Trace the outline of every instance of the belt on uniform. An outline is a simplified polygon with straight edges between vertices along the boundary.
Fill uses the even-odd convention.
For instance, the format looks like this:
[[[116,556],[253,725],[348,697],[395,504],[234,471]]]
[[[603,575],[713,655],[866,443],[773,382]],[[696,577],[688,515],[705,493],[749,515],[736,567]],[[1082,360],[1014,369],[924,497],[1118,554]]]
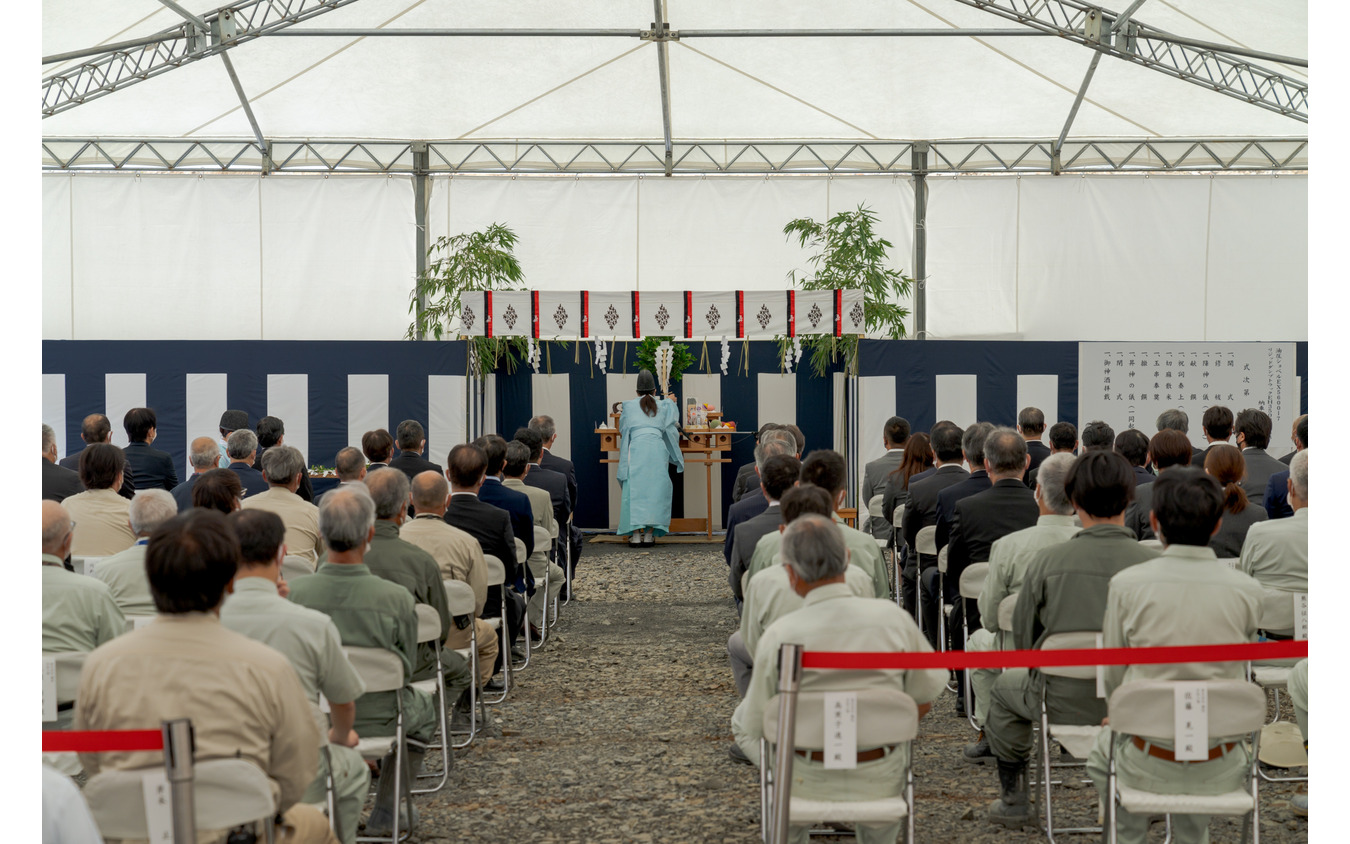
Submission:
[[[872,761],[882,758],[896,746],[884,746],[865,750],[859,750],[856,757],[857,763]],[[798,749],[794,752],[799,756],[818,762],[826,761],[824,751],[809,751]]]
[[[1211,761],[1218,758],[1238,746],[1238,742],[1231,742],[1222,744],[1209,749],[1207,760],[1177,760],[1173,751],[1151,744],[1136,736],[1131,739],[1135,746],[1149,755],[1169,762],[1204,761]]]

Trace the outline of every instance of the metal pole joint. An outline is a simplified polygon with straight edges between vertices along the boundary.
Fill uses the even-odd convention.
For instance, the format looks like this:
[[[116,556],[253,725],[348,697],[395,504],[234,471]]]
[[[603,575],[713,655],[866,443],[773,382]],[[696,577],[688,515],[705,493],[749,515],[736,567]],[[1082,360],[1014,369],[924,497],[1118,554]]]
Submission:
[[[676,42],[680,41],[680,32],[670,28],[669,23],[665,22],[653,22],[649,29],[639,31],[639,40],[655,42]]]

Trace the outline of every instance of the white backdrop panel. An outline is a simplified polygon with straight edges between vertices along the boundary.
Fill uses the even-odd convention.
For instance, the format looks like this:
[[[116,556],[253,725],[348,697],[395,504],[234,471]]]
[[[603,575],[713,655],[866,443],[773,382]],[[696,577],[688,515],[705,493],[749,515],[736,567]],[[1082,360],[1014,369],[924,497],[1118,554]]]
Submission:
[[[44,423],[53,427],[59,459],[63,459],[68,455],[66,444],[66,423],[65,374],[43,374],[41,399],[42,417]]]
[[[222,415],[228,408],[228,377],[226,373],[188,373],[185,377],[185,439],[190,453],[191,441],[199,437],[208,436],[215,440],[219,440],[219,423]],[[193,474],[189,454],[183,479]]]
[[[267,402],[268,414],[282,420],[285,428],[284,444],[297,449],[306,460],[306,465],[328,465],[326,461],[311,459],[308,442],[309,433],[308,374],[268,374],[267,379]]]
[[[1210,180],[1212,190],[1208,255],[1208,272],[1205,340],[1308,340],[1308,177],[1283,175]]]
[[[388,392],[389,376],[385,374],[348,374],[348,445],[361,449],[363,433],[378,429],[390,430]]]
[[[72,339],[72,266],[71,215],[72,207],[71,187],[72,175],[45,175],[42,180],[43,213],[42,220],[42,338],[47,339]]]
[[[858,377],[858,426],[859,434],[857,474],[860,495],[863,482],[863,472],[866,464],[882,456],[887,451],[884,442],[884,427],[887,420],[896,414],[896,376]],[[858,505],[860,509],[865,509],[868,503],[860,498]]]
[[[111,424],[111,443],[122,448],[128,447],[129,441],[123,422],[126,413],[133,408],[146,407],[146,373],[105,373],[105,413]]]
[[[94,175],[73,178],[73,219],[74,339],[259,339],[258,177],[220,176],[205,178],[183,175],[133,177]],[[283,220],[281,229],[287,232],[296,221]]]
[[[450,450],[456,445],[467,441],[466,418],[466,377],[454,375],[428,375],[428,419],[426,459],[446,467]]]
[[[938,420],[950,420],[964,429],[977,421],[977,376],[973,374],[940,374],[935,376],[935,388],[936,416]]]
[[[415,270],[412,187],[410,177],[345,177],[325,179],[274,177],[264,180],[262,192],[262,241],[263,339],[307,340],[311,339],[400,340],[412,319],[407,310]]]
[[[1017,406],[1018,412],[1027,407],[1036,407],[1043,412],[1047,431],[1054,424],[1059,421],[1058,408],[1059,376],[1052,374],[1018,374],[1017,379]],[[1040,441],[1045,441],[1044,431]]]
[[[757,373],[758,398],[757,403],[757,417],[754,430],[769,422],[784,424],[796,424],[796,376],[777,373]],[[740,430],[747,431],[751,430],[750,425],[743,425]]]
[[[1021,179],[1018,320],[1024,338],[1040,340],[1181,340],[1202,338],[1209,179],[1187,177],[1107,177],[1029,178]]]
[[[631,290],[637,270],[637,179],[458,178],[437,180],[432,206],[441,210],[429,223],[429,246],[436,236],[483,229],[495,221],[508,225],[520,237],[515,252],[531,290]],[[449,219],[437,229],[436,222]]]
[[[550,415],[554,421],[557,438],[550,452],[556,456],[571,460],[572,425],[570,399],[570,374],[536,374],[531,377],[533,415]],[[529,420],[521,420],[522,425]]]
[[[786,288],[788,270],[806,268],[808,253],[786,239],[781,229],[792,219],[808,215],[820,221],[826,211],[826,179],[703,178],[642,179],[638,199],[640,221],[638,243],[639,289],[650,290]]]
[[[930,337],[945,339],[1014,335],[1018,331],[1017,304],[1018,178],[928,177],[927,218],[928,329]]]

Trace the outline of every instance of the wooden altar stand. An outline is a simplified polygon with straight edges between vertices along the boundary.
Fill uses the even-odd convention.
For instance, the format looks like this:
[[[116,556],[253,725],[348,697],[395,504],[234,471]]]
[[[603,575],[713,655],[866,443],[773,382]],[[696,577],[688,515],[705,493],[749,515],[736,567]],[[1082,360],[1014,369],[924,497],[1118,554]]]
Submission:
[[[729,458],[716,456],[731,449],[731,434],[735,432],[726,428],[708,429],[695,429],[681,430],[680,449],[686,464],[702,464],[705,469],[705,514],[703,518],[671,518],[670,533],[685,532],[705,532],[708,539],[712,539],[712,518],[711,473],[713,464],[731,463]],[[610,414],[612,427],[595,429],[595,433],[600,437],[602,451],[616,455],[600,459],[601,464],[617,464],[619,447],[618,414]]]

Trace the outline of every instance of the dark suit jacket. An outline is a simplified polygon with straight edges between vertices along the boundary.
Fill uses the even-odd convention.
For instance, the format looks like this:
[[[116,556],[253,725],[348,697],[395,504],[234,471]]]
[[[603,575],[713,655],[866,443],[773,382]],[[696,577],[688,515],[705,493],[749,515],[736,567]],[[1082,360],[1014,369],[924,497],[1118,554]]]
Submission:
[[[301,470],[301,482],[297,490],[297,494],[304,500],[311,503],[316,503],[314,500],[314,493],[307,466],[302,465]],[[262,449],[257,454],[253,465],[261,471],[262,461],[262,456],[268,449]]]
[[[751,489],[758,487],[759,483],[755,465],[753,461],[739,469],[733,484],[732,501],[737,504]]]
[[[915,550],[915,543],[918,532],[924,527],[937,524],[937,499],[942,491],[969,478],[969,473],[958,463],[950,463],[936,468],[926,477],[916,476],[910,480],[908,499],[904,511],[904,538],[911,551]],[[924,565],[935,565],[935,559],[924,559]]]
[[[1157,539],[1151,528],[1150,520],[1152,485],[1136,486],[1133,500],[1127,507],[1125,513],[1125,526],[1133,531],[1138,540]]]
[[[1297,453],[1297,451],[1293,451],[1279,458],[1277,461],[1286,466],[1290,465],[1293,458]],[[64,465],[63,461],[62,465]]]
[[[124,450],[129,472],[132,476],[137,489],[160,489],[171,490],[179,483],[172,457],[166,452],[155,449],[145,442],[129,444]]]
[[[883,515],[888,522],[894,524],[895,510],[900,509],[902,513],[909,497],[909,486],[903,486],[900,477],[895,475],[889,475],[884,490]],[[921,472],[917,473],[910,478],[909,483],[911,485],[934,474],[937,468],[931,467]]]
[[[1036,525],[1039,517],[1039,508],[1032,493],[1021,481],[1014,478],[998,481],[984,491],[963,498],[955,504],[948,550],[947,571],[944,578],[950,596],[959,593],[958,587],[960,575],[970,564],[988,561],[991,546],[997,540],[1013,532]]]
[[[1042,462],[1052,454],[1051,449],[1039,440],[1027,441],[1027,449],[1030,460],[1028,468],[1023,477],[1023,482],[1030,487],[1031,481],[1031,474],[1039,467]]]
[[[533,516],[532,508],[528,495],[505,487],[499,478],[487,477],[479,491],[479,500],[504,510],[510,515],[514,537],[521,540],[525,544],[527,555],[532,554],[534,549]],[[391,463],[390,468],[397,468]]]
[[[735,530],[740,525],[764,512],[768,505],[761,490],[757,489],[753,495],[748,495],[730,506],[728,513],[724,543],[724,557],[729,565],[731,564]]]
[[[245,463],[232,461],[227,469],[237,474],[245,491],[245,497],[268,491],[269,485],[264,478],[261,471]]]
[[[1132,467],[1135,479],[1136,489],[1140,486],[1152,483],[1157,477],[1143,467],[1137,466]]]
[[[177,504],[179,513],[185,512],[193,507],[191,499],[193,488],[200,475],[195,473],[176,486],[170,491]]]
[[[1290,476],[1290,469],[1271,475],[1264,493],[1263,504],[1269,519],[1291,518],[1294,512],[1287,499],[1288,494],[1287,481]]]
[[[1246,477],[1240,484],[1250,501],[1254,502],[1264,495],[1271,477],[1283,471],[1287,471],[1287,467],[1268,455],[1267,450],[1251,447],[1242,449],[1242,455],[1245,461]]]
[[[1204,459],[1207,449],[1193,448],[1191,464],[1192,467],[1203,469]]]
[[[936,546],[939,551],[950,541],[951,523],[954,517],[956,503],[965,498],[989,489],[992,485],[985,470],[980,469],[970,473],[967,478],[942,490],[938,496],[935,510],[937,531],[936,536]]]
[[[730,562],[729,583],[737,600],[743,600],[741,580],[751,562],[756,545],[763,536],[776,531],[782,523],[781,506],[768,507],[766,503],[766,509],[759,514],[739,524],[736,529]]]
[[[126,499],[133,499],[137,487],[130,471],[126,471],[123,478],[123,482],[117,493]],[[76,472],[78,477],[79,460],[83,449],[57,461],[58,465]]]
[[[577,485],[575,469],[573,462],[567,459],[553,454],[546,447],[542,452],[540,464],[543,468],[562,474],[566,478],[570,510],[575,510],[577,491]]]
[[[506,511],[482,501],[475,495],[463,494],[452,494],[443,518],[445,522],[468,533],[478,541],[484,554],[495,556],[504,564],[507,584],[515,584],[518,591],[523,589],[515,553],[514,540],[510,516]],[[489,587],[483,617],[500,617],[502,600],[498,587]]]
[[[528,471],[523,479],[524,484],[548,491],[553,504],[555,520],[560,527],[568,523],[571,511],[568,495],[566,477],[560,473],[547,469],[538,464],[531,464]]]
[[[399,469],[407,475],[410,480],[420,473],[426,471],[435,471],[438,475],[444,473],[441,466],[430,461],[413,452],[401,452],[387,465],[391,468]]]
[[[42,458],[42,498],[59,502],[70,496],[83,492],[84,488],[77,473]]]

